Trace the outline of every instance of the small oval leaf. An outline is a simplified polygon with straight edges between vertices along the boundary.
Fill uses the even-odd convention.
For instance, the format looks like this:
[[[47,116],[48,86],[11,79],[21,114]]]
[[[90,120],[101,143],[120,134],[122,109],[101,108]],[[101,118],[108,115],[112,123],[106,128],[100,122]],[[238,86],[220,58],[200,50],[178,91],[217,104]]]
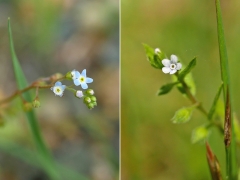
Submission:
[[[190,120],[192,114],[193,108],[185,107],[182,108],[175,112],[175,114],[173,118],[172,117],[172,122],[175,123],[184,123]]]
[[[194,143],[200,142],[204,140],[208,137],[210,132],[207,125],[203,125],[201,126],[200,126],[194,129],[192,132],[191,142]]]
[[[151,65],[152,66],[155,68],[160,69],[162,69],[163,68],[162,59],[164,59],[165,55],[163,52],[159,52],[156,54],[153,48],[152,48],[148,45],[147,44],[143,44],[143,46],[144,46],[147,58],[147,59]]]

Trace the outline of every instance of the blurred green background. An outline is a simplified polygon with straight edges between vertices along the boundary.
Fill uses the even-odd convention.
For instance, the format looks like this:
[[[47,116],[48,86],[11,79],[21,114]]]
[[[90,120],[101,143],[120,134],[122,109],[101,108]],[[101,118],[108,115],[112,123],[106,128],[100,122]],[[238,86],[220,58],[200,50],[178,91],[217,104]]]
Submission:
[[[145,53],[142,43],[145,43],[154,48],[158,47],[167,54],[168,58],[172,54],[176,54],[185,65],[189,63],[197,55],[197,65],[192,72],[197,88],[196,96],[208,111],[221,82],[216,24],[215,5],[215,1],[203,0],[199,1],[185,0],[122,0],[121,3],[121,175],[123,180],[190,180],[194,179],[201,180],[211,179],[206,158],[206,149],[204,143],[196,144],[191,144],[191,133],[194,128],[207,122],[206,118],[196,110],[193,114],[192,119],[188,122],[184,124],[172,124],[171,119],[176,111],[182,107],[190,105],[190,101],[184,97],[175,89],[169,94],[160,97],[156,96],[157,90],[163,85],[171,81],[170,75],[166,75],[160,70],[155,69],[147,62]],[[239,75],[240,17],[240,5],[239,1],[230,1],[222,0],[223,22],[224,21],[226,40],[229,58],[232,87],[234,111],[238,117],[240,116]],[[209,139],[210,145],[220,161],[223,174],[225,174],[225,155],[223,143],[223,139],[217,131],[213,130]]]
[[[87,69],[87,76],[93,78],[94,82],[88,86],[95,90],[98,106],[90,111],[85,105],[67,90],[62,98],[55,96],[51,90],[40,90],[39,94],[41,105],[36,111],[44,139],[51,151],[56,161],[77,172],[82,174],[92,180],[109,180],[118,179],[119,159],[119,0],[113,0],[84,0],[80,1],[76,0],[0,0],[0,100],[9,96],[16,90],[16,83],[12,68],[7,27],[7,18],[10,16],[16,53],[29,83],[41,77],[47,77],[58,72],[64,74],[75,69],[81,72],[83,69]],[[0,180],[48,180],[46,173],[26,161],[29,157],[24,157],[20,150],[12,148],[3,142],[13,142],[23,147],[34,151],[31,134],[18,100],[0,107],[0,118],[1,122],[0,133]]]

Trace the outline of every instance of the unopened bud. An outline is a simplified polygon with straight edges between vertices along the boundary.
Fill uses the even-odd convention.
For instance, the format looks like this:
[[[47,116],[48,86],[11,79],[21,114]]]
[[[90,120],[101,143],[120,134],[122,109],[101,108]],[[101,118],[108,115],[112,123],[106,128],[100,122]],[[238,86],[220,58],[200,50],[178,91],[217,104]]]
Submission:
[[[89,97],[85,97],[84,100],[85,103],[87,104],[91,102],[91,98]]]
[[[78,90],[78,92],[77,90],[75,96],[78,98],[82,98],[84,96],[82,91]]]
[[[95,96],[91,96],[91,98],[90,96],[91,102],[96,102],[97,100]]]
[[[86,92],[87,95],[93,95],[94,93],[95,92],[91,89],[88,89]]]
[[[162,51],[158,48],[155,49],[155,54],[157,54],[161,52]]]
[[[38,99],[37,97],[32,103],[32,106],[35,108],[39,108],[40,106],[41,105],[39,100]]]

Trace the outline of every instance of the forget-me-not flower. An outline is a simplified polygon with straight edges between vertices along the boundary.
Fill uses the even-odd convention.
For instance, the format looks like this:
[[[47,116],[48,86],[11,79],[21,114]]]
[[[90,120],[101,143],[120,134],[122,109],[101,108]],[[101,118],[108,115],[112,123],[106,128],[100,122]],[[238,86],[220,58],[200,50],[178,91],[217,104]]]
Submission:
[[[179,71],[182,67],[182,64],[180,63],[178,63],[178,59],[176,55],[171,55],[171,59],[170,57],[171,60],[167,59],[163,59],[162,62],[162,63],[165,67],[162,68],[162,71],[166,74],[168,73],[173,74],[177,72],[178,69]]]
[[[62,97],[65,89],[67,87],[65,85],[61,85],[63,84],[59,81],[58,80],[52,88],[51,86],[51,90],[55,93],[55,95]]]
[[[75,79],[72,80],[74,80],[74,84],[77,86],[82,85],[80,86],[84,89],[87,89],[88,87],[87,83],[92,83],[93,81],[93,79],[86,76],[86,69],[85,69],[81,72],[83,73],[79,73],[79,72],[74,70],[74,75]]]

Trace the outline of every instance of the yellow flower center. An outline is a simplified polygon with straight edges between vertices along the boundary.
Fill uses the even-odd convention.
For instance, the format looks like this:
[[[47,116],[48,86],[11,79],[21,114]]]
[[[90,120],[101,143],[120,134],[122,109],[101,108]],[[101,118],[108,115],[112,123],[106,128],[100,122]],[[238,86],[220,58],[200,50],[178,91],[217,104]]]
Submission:
[[[83,77],[81,77],[79,78],[80,82],[84,82],[85,80],[85,78]]]
[[[58,93],[62,91],[60,90],[62,89],[58,88],[56,90]]]

